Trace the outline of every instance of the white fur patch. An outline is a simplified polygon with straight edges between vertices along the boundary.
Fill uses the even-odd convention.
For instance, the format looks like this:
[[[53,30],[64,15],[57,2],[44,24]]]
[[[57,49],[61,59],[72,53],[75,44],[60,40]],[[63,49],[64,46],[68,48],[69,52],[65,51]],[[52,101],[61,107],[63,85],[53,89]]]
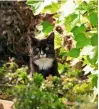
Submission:
[[[47,69],[51,67],[53,62],[53,59],[47,58],[41,58],[33,62],[35,63],[35,64],[39,66],[39,69]]]

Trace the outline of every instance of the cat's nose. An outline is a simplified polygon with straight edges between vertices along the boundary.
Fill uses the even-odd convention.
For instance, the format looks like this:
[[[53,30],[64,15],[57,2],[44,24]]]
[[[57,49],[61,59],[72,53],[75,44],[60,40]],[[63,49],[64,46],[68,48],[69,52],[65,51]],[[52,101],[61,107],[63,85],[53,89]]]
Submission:
[[[40,56],[41,58],[45,58],[46,56],[46,54],[42,51],[41,50]]]

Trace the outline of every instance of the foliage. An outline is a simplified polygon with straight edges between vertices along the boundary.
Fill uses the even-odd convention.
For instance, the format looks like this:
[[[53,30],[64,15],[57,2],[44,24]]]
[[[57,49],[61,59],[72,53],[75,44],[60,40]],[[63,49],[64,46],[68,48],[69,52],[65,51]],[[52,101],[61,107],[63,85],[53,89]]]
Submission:
[[[27,74],[28,68],[27,66],[24,66],[20,68],[18,66],[15,62],[9,62],[5,63],[1,68],[0,66],[0,95],[3,95],[1,96],[0,97],[0,98],[5,99],[7,99],[12,100],[14,96],[13,95],[12,91],[15,85],[21,84],[22,85],[28,84],[28,83],[30,80]]]
[[[41,25],[43,28],[43,30],[42,31],[46,34],[50,33],[53,29],[55,27],[53,26],[49,23],[50,22],[45,21],[41,23]]]
[[[82,51],[83,48],[89,46],[87,45],[92,45],[93,47],[97,47],[98,43],[97,28],[98,28],[97,24],[97,0],[96,1],[92,1],[86,2],[87,1],[76,2],[76,0],[74,6],[78,5],[78,7],[73,12],[66,16],[63,16],[63,12],[62,7],[63,6],[65,7],[64,3],[68,2],[69,1],[62,2],[64,1],[56,2],[53,1],[48,4],[45,3],[45,1],[43,1],[46,5],[44,5],[42,9],[38,12],[41,13],[45,13],[49,12],[51,14],[55,13],[57,9],[57,13],[54,17],[56,21],[54,26],[56,27],[57,25],[61,26],[59,27],[65,30],[62,31],[66,31],[66,34],[62,34],[65,35],[69,33],[69,32],[73,33],[73,36],[71,36],[76,43],[76,44],[75,48],[73,48],[68,52],[66,52],[65,56],[69,56],[75,58],[84,57],[80,55]],[[47,34],[53,30],[55,29],[52,26],[51,22],[54,22],[51,20],[50,22],[50,17],[49,17],[47,22],[45,21],[44,20],[41,24],[43,28],[41,32],[42,33]],[[58,35],[56,31],[55,32],[56,36],[55,41],[55,48],[59,48],[62,47],[61,41],[64,40],[62,36],[61,38],[59,33]],[[94,61],[95,66],[97,62],[97,59],[95,58],[97,54],[95,55],[94,55],[92,60],[93,61],[89,61],[88,57],[87,59],[89,62],[89,64],[94,64],[91,62]],[[29,5],[31,5],[31,7],[37,7],[33,5],[36,3],[33,1],[28,0],[27,3]],[[34,10],[34,12],[35,14],[37,10]],[[92,51],[94,52],[98,51],[96,50]],[[38,3],[39,3],[39,1],[35,2]],[[63,26],[64,26],[64,28],[60,27]],[[55,12],[54,10],[55,8]],[[94,20],[95,18],[96,20]],[[41,5],[42,7],[42,4]]]
[[[10,98],[15,97],[16,97],[17,101],[16,100],[15,105],[16,109],[24,109],[24,107],[29,108],[27,109],[34,108],[41,108],[41,107],[45,109],[49,108],[62,109],[60,108],[64,109],[67,107],[65,103],[69,101],[74,102],[76,101],[77,102],[80,104],[82,101],[83,99],[83,104],[86,100],[83,98],[87,93],[87,96],[93,93],[93,92],[92,88],[95,86],[96,78],[98,76],[94,75],[91,78],[89,75],[88,79],[84,80],[82,80],[80,76],[81,74],[82,73],[78,70],[70,69],[70,68],[67,64],[67,72],[65,76],[65,74],[61,74],[61,77],[54,76],[50,76],[45,79],[44,79],[42,75],[40,74],[35,73],[35,74],[32,79],[30,78],[29,77],[27,73],[27,67],[24,67],[24,66],[20,68],[13,62],[9,62],[9,65],[8,63],[3,66],[5,73],[4,80],[6,80],[5,83],[9,84],[7,85],[12,85],[11,88],[2,89],[3,93],[6,92],[4,93],[10,97]],[[88,99],[89,101],[90,103],[90,99]],[[10,66],[14,65],[13,66],[13,67]],[[18,67],[15,67],[16,66]]]
[[[24,66],[20,68],[18,66],[15,62],[7,62],[7,63],[3,65],[4,66],[0,68],[0,71],[2,75],[1,77],[0,75],[0,79],[2,76],[2,80],[1,83],[3,80],[3,83],[6,83],[10,85],[20,84],[18,83],[23,84],[27,84],[29,81],[28,74],[27,76],[28,67],[26,66]]]
[[[62,76],[61,78],[54,76],[55,77],[49,76],[45,81],[43,78],[41,74],[35,74],[31,82],[27,85],[20,85],[16,86],[14,90],[17,100],[15,104],[16,109],[22,109],[26,108],[29,109],[33,108],[38,109],[36,108],[45,109],[50,109],[48,108],[55,109],[66,109],[66,104],[65,106],[64,102],[69,101],[74,101],[82,95],[82,96],[88,94],[92,93],[92,86],[90,82],[86,81],[81,81],[74,77],[70,77],[70,78],[66,76]],[[80,100],[82,99],[81,97]],[[79,102],[81,101],[76,101]]]
[[[19,92],[18,93],[17,98],[17,102],[15,104],[16,109],[22,109],[26,108],[28,109],[32,108],[37,109],[37,108],[44,109],[50,109],[48,108],[55,109],[65,109],[65,106],[62,102],[60,98],[58,98],[57,94],[53,93],[50,91],[44,91],[41,89],[37,87],[39,85],[37,79],[35,82],[34,80],[32,81],[36,84],[31,84],[28,86],[20,87],[21,88]],[[40,75],[36,75],[36,78],[34,75],[35,80],[37,78],[42,78],[42,76]],[[24,102],[21,102],[22,101]]]
[[[53,82],[49,80],[51,79],[52,81],[54,77],[53,78],[49,77],[48,79],[44,81],[43,86],[44,90],[48,90],[61,95],[65,97],[70,101],[74,100],[73,99],[77,100],[77,95],[82,94],[87,94],[90,92],[95,92],[93,91],[92,91],[94,87],[97,87],[97,80],[98,76],[96,72],[97,72],[98,56],[98,35],[97,31],[98,25],[97,26],[98,21],[97,10],[97,0],[95,1],[91,1],[87,2],[85,1],[75,2],[74,4],[76,8],[75,8],[73,12],[68,15],[64,14],[63,13],[65,8],[62,9],[62,6],[68,6],[64,4],[70,1],[64,1],[66,2],[60,1],[62,3],[52,1],[50,4],[46,5],[44,5],[42,9],[38,11],[39,10],[34,10],[34,13],[44,13],[48,13],[52,14],[56,12],[57,10],[57,14],[54,15],[55,22],[52,29],[51,27],[53,20],[47,20],[48,22],[44,21],[41,23],[43,28],[39,33],[40,35],[40,32],[46,34],[46,36],[49,32],[54,31],[55,33],[55,49],[58,50],[57,56],[59,60],[58,65],[58,69],[60,73],[60,74],[64,76],[60,78],[57,78],[57,81],[58,85],[53,85]],[[67,51],[65,47],[69,46],[67,44],[66,46],[67,43],[65,39],[69,32],[73,34],[69,36],[72,37],[72,42],[75,42],[75,46],[71,47],[70,50]],[[69,65],[72,61],[76,59],[77,57],[79,61],[75,66],[75,68],[72,68],[71,65]],[[68,65],[67,62],[70,61],[70,62]],[[90,66],[90,69],[87,68]],[[33,2],[30,4],[34,4]],[[65,45],[63,45],[63,41],[64,43]],[[71,45],[74,43],[70,43]],[[29,5],[31,5],[27,3],[29,2],[26,3]],[[78,67],[79,65],[80,67],[80,68]],[[91,74],[90,75],[90,76],[87,75]],[[66,92],[66,93],[63,92],[67,91]],[[59,30],[58,28],[59,26]],[[88,53],[87,51],[88,49]],[[63,78],[63,82],[62,81]]]

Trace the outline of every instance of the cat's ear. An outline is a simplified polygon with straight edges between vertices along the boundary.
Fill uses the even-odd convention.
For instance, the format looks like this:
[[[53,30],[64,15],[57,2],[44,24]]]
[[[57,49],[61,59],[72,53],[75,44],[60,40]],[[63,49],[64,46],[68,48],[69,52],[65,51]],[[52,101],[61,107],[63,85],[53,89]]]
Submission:
[[[54,42],[54,37],[55,35],[53,31],[47,38],[48,41],[50,42]]]
[[[38,39],[37,39],[34,37],[30,36],[30,41],[32,46],[33,46],[37,45]]]

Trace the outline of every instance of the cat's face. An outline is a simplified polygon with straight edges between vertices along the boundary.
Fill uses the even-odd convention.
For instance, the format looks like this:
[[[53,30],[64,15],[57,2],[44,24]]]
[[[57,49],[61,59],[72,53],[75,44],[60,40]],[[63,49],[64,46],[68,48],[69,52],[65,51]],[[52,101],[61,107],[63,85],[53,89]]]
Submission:
[[[55,55],[54,46],[54,33],[52,33],[45,39],[41,39],[41,40],[34,38],[30,38],[32,39],[32,43],[31,44],[33,52],[32,51],[33,61],[35,61],[39,59],[54,59]]]

